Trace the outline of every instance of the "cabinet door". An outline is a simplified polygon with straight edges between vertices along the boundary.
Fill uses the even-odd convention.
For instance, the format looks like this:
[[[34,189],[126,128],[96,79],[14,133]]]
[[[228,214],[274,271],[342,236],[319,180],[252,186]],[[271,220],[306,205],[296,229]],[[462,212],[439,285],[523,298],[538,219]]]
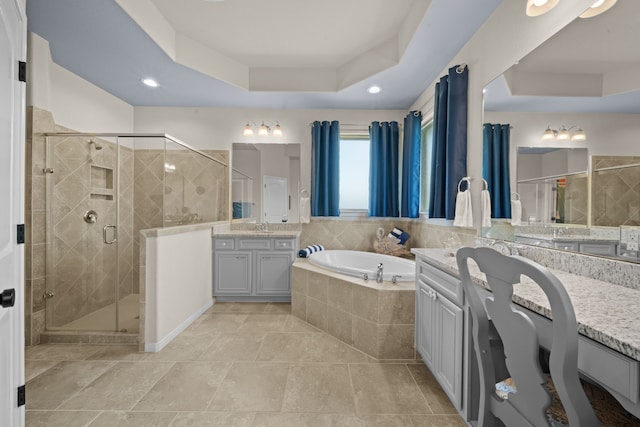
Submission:
[[[433,371],[435,367],[434,364],[434,333],[435,326],[434,321],[435,317],[434,313],[435,305],[435,291],[419,280],[418,285],[416,299],[416,345],[419,353],[427,366]]]
[[[251,282],[251,252],[234,251],[232,252],[218,252],[215,254],[214,275],[214,295],[248,295],[252,293]]]
[[[463,363],[462,359],[463,341],[463,310],[439,294],[436,294],[435,307],[435,333],[434,337],[435,365],[434,373],[438,381],[450,398],[455,407],[459,409],[462,407],[462,373]]]
[[[293,254],[289,252],[284,253],[272,252],[258,252],[256,263],[256,285],[257,283],[256,293],[260,295],[290,295],[291,285],[291,265],[293,261]]]

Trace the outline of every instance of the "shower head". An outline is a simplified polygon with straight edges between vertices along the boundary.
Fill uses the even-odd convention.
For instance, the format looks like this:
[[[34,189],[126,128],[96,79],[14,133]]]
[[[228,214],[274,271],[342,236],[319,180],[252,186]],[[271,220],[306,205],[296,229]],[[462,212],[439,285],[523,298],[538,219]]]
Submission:
[[[104,147],[103,146],[96,142],[92,139],[91,139],[87,141],[89,145],[94,144],[96,150],[100,150]]]

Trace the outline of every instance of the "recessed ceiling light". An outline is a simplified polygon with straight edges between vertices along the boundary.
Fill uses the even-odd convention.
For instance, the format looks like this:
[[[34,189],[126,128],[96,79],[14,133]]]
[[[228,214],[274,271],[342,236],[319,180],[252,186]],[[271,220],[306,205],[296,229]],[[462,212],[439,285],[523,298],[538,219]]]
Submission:
[[[155,88],[159,86],[158,82],[152,78],[143,78],[142,81],[142,83],[150,87],[151,87]]]
[[[376,94],[380,92],[381,92],[381,88],[379,86],[375,85],[371,86],[366,91],[371,94]]]

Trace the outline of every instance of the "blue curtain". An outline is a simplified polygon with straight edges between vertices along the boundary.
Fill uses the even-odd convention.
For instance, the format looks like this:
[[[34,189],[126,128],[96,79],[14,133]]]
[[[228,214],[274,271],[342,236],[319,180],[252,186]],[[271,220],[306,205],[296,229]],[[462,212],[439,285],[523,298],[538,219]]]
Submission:
[[[312,181],[311,204],[311,216],[339,216],[339,154],[340,134],[338,121],[334,121],[330,122],[326,121],[321,122],[315,121],[312,126],[312,166],[311,177]]]
[[[420,111],[411,111],[404,119],[403,153],[402,174],[401,209],[401,217],[417,218],[419,216],[420,202],[420,171],[421,149],[421,126],[422,116]]]
[[[509,158],[510,124],[497,124],[485,123],[483,126],[483,177],[487,182],[489,191],[491,198],[491,210],[493,218],[511,218]]]
[[[399,177],[398,173],[399,157],[399,134],[397,122],[380,122],[373,121],[370,127],[370,155],[369,200],[369,216],[386,217],[399,217],[399,196],[398,191]]]
[[[467,138],[468,67],[454,66],[448,70],[450,75],[442,77],[436,85],[434,101],[434,115],[433,152],[431,168],[431,182],[429,208],[428,214],[430,218],[440,218],[453,219],[455,212],[455,203],[458,183],[462,177],[466,176]]]

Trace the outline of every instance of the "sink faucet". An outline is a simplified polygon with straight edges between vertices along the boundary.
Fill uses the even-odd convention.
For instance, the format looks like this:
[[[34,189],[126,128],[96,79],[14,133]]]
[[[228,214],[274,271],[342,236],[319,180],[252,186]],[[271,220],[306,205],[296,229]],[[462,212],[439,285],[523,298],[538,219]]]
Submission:
[[[379,263],[377,269],[376,278],[376,282],[378,283],[382,283],[383,281],[383,263]]]

